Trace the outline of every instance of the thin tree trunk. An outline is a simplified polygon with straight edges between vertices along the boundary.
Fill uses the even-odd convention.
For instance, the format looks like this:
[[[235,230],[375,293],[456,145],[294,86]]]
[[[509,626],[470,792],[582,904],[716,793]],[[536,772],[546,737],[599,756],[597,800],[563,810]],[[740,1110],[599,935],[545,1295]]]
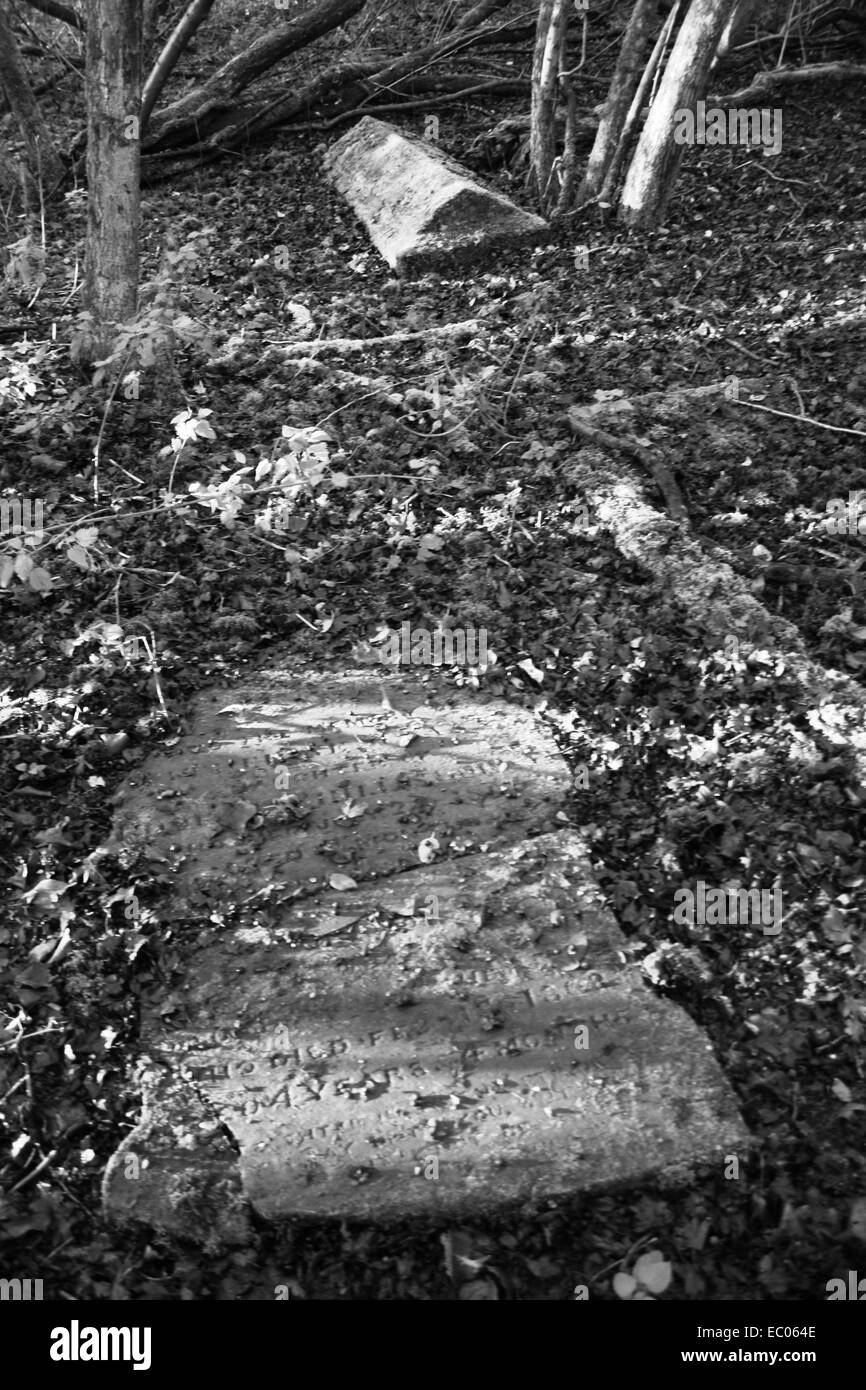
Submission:
[[[6,1],[0,0],[0,83],[26,148],[27,172],[33,184],[41,184],[48,196],[59,188],[64,178],[64,168],[49,133],[40,108],[30,85],[15,36],[8,22]]]
[[[142,133],[146,127],[156,101],[179,58],[194,34],[208,16],[216,0],[191,0],[163,49],[144,86],[140,119]]]
[[[555,118],[568,18],[565,0],[541,0],[533,61],[530,136],[530,176],[540,211],[545,214],[558,201],[559,189],[550,190],[556,149]]]
[[[581,206],[600,193],[604,180],[615,154],[632,98],[638,85],[657,10],[654,0],[637,0],[627,26],[595,140],[576,199],[577,206]]]
[[[87,153],[88,215],[84,304],[92,320],[77,342],[75,355],[81,360],[90,361],[110,355],[118,325],[135,316],[138,295],[140,198],[139,193],[140,145],[138,119],[141,102],[141,0],[88,0],[87,71],[88,146]]]
[[[620,217],[629,226],[648,226],[657,220],[673,187],[684,148],[673,139],[676,111],[691,108],[705,92],[712,61],[736,0],[693,0],[684,19],[657,94],[653,102],[627,174],[620,202]]]
[[[644,107],[647,94],[656,86],[659,72],[664,68],[669,50],[671,37],[676,27],[682,0],[675,0],[658,35],[651,54],[632,99],[598,198],[601,203],[610,205],[614,203],[622,166],[629,150],[632,132]]]

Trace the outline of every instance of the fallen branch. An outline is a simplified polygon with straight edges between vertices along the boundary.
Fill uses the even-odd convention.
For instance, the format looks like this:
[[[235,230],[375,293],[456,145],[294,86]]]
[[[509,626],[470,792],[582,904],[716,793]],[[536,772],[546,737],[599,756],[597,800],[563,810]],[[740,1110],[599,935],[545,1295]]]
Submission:
[[[189,44],[196,30],[203,24],[214,4],[214,0],[192,0],[182,16],[164,47],[145,84],[142,92],[140,118],[140,131],[145,129],[157,99],[184,50]]]
[[[669,469],[654,456],[651,450],[632,439],[619,437],[585,423],[577,410],[570,410],[566,418],[571,430],[587,441],[609,452],[623,452],[635,459],[650,473],[663,495],[670,515],[676,521],[682,522],[688,527],[689,519],[680,491]]]
[[[178,99],[159,113],[152,123],[150,135],[145,147],[161,145],[168,142],[182,144],[187,138],[232,109],[240,92],[283,59],[344,24],[363,8],[366,0],[321,0],[316,5],[278,27],[268,31],[242,52],[233,56],[198,88]]]
[[[757,99],[776,87],[804,82],[825,80],[832,81],[863,80],[866,76],[866,65],[847,62],[829,64],[813,64],[800,67],[769,70],[756,74],[750,85],[732,93],[708,95],[705,105],[742,105]]]
[[[307,354],[324,350],[342,352],[352,352],[414,342],[429,341],[433,339],[450,339],[479,332],[481,324],[477,318],[465,321],[428,328],[423,330],[398,332],[376,338],[336,338],[328,339],[271,341],[270,345],[281,347],[284,353],[290,355],[296,352]]]
[[[750,648],[759,647],[773,660],[782,659],[786,681],[795,681],[815,712],[818,730],[829,729],[838,754],[841,746],[854,762],[862,786],[866,786],[866,753],[863,746],[863,731],[866,724],[866,695],[861,684],[850,676],[823,667],[809,656],[798,628],[765,608],[752,593],[750,578],[738,573],[735,562],[719,544],[709,557],[699,542],[646,503],[635,483],[608,464],[603,454],[589,447],[578,450],[576,458],[562,465],[569,485],[588,504],[595,519],[610,532],[619,551],[628,559],[639,563],[654,582],[654,591],[662,601],[680,603],[684,612],[718,644],[733,635]]]
[[[489,79],[479,81],[475,76],[457,76],[409,78],[403,83],[395,83],[390,90],[393,96],[408,95],[405,101],[380,102],[374,97],[362,105],[352,104],[328,119],[299,125],[293,122],[287,129],[291,132],[326,132],[364,112],[389,113],[428,109],[432,107],[453,104],[474,95],[526,95],[529,91],[529,79]],[[244,121],[216,133],[203,145],[175,153],[182,154],[208,150],[226,150],[234,148],[244,140],[256,138],[272,127],[286,124],[285,99],[282,95],[267,106],[255,112]],[[309,95],[309,89],[292,100],[292,106],[299,106]],[[429,96],[415,95],[426,91],[438,94]],[[323,79],[333,75],[333,69],[331,74],[323,74]]]
[[[633,397],[616,397],[583,406],[572,406],[568,415],[586,421],[602,414],[617,414],[640,409],[658,412],[659,407],[673,407],[718,396],[725,396],[729,389],[730,377],[723,381],[698,387],[676,387],[646,393]],[[762,389],[762,382],[758,379],[736,377],[738,391],[754,392]]]
[[[333,27],[361,8],[365,0],[325,0],[308,14],[303,32],[297,28],[282,36],[278,55],[275,41],[270,39],[266,58],[259,50],[262,40],[231,60],[199,87],[156,115],[142,150],[144,155],[169,147],[180,157],[205,153],[210,148],[228,149],[327,102],[336,103],[335,118],[381,100],[385,102],[408,89],[423,90],[428,70],[443,59],[477,45],[494,42],[507,26],[495,23],[479,26],[477,21],[493,9],[503,8],[507,0],[485,0],[468,12],[453,30],[424,49],[385,62],[379,53],[338,65],[261,107],[242,107],[237,99],[242,91],[282,58],[306,45],[323,30],[326,12]],[[315,33],[309,20],[318,12],[323,16]],[[479,79],[469,76],[466,81],[474,87]],[[459,76],[444,83],[460,83]],[[505,84],[516,79],[503,78]]]
[[[85,20],[69,7],[55,0],[25,0],[29,6],[47,15],[60,20],[83,33],[87,32]]]

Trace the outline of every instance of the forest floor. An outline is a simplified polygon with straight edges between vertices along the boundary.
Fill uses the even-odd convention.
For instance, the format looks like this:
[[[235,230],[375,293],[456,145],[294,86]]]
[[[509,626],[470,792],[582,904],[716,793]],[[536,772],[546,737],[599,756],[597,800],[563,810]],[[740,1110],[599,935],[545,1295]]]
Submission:
[[[827,534],[827,501],[866,487],[866,197],[861,176],[865,96],[855,86],[785,94],[782,155],[738,148],[689,148],[663,227],[629,235],[595,208],[534,252],[516,253],[466,277],[397,282],[321,174],[325,135],[290,133],[146,193],[144,266],[159,305],[169,302],[159,254],[167,234],[189,249],[171,271],[173,315],[184,315],[175,393],[154,396],[144,371],[137,400],[82,380],[69,365],[71,270],[84,245],[85,199],[76,193],[49,225],[44,281],[35,300],[23,264],[15,291],[28,338],[0,345],[1,490],[44,498],[48,540],[37,561],[52,582],[30,581],[26,560],[0,591],[0,862],[5,900],[0,935],[0,1245],[3,1269],[44,1279],[57,1296],[80,1299],[270,1299],[277,1284],[306,1299],[453,1299],[455,1251],[479,1263],[504,1298],[564,1300],[582,1283],[594,1298],[614,1298],[612,1275],[655,1247],[674,1268],[666,1298],[815,1300],[864,1253],[866,1191],[864,790],[828,705],[811,705],[779,656],[726,657],[688,605],[665,593],[602,525],[584,525],[570,467],[580,447],[562,419],[571,405],[746,376],[761,379],[767,413],[735,400],[627,420],[677,477],[695,539],[746,579],[767,610],[793,623],[812,659],[860,681],[866,662],[861,536]],[[151,866],[92,857],[109,834],[113,792],[142,759],[176,734],[192,692],[240,673],[281,640],[300,658],[351,664],[377,634],[404,623],[485,629],[497,661],[478,679],[492,692],[534,689],[571,765],[588,769],[570,807],[636,959],[653,956],[655,978],[706,1030],[757,1143],[737,1182],[709,1172],[688,1188],[647,1186],[443,1230],[306,1223],[260,1229],[250,1250],[208,1260],[169,1241],[107,1230],[100,1215],[100,1172],[138,1113],[133,1074],[140,1000],[167,996],[185,972],[184,944],[159,930],[159,902],[172,889]],[[783,932],[673,925],[674,891],[694,879],[784,888]],[[440,143],[520,201],[525,167],[492,161],[472,142],[520,103],[440,111]],[[473,335],[328,353],[311,346],[316,337],[376,337],[478,319]],[[288,429],[328,433],[287,490],[257,465],[285,454]],[[120,652],[119,635],[156,635],[158,673]],[[281,349],[308,321],[314,332],[305,362]],[[282,534],[249,524],[280,501]],[[644,477],[646,500],[663,512],[664,500]]]

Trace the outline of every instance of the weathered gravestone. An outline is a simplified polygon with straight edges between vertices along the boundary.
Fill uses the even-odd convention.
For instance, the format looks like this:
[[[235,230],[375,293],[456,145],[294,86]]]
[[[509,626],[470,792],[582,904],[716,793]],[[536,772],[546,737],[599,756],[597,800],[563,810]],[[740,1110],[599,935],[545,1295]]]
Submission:
[[[450,266],[463,267],[489,257],[498,248],[539,242],[550,234],[545,220],[520,208],[496,190],[486,187],[470,172],[429,142],[402,133],[386,123],[366,116],[331,147],[324,161],[327,175],[364,224],[374,244],[390,266],[400,272],[415,275]]]
[[[164,920],[193,934],[187,983],[171,1017],[156,1013],[143,1020],[145,1114],[106,1171],[105,1202],[112,1216],[141,1219],[209,1243],[243,1238],[246,1202],[265,1218],[305,1215],[380,1218],[468,1213],[513,1200],[553,1197],[677,1167],[748,1142],[732,1097],[701,1033],[681,1010],[651,994],[623,965],[624,939],[603,904],[580,835],[561,826],[566,771],[542,725],[525,708],[445,686],[439,677],[277,670],[263,671],[236,690],[198,700],[187,735],[168,753],[155,756],[120,799],[113,843],[125,854],[145,853],[178,884]],[[224,926],[231,902],[243,910]]]

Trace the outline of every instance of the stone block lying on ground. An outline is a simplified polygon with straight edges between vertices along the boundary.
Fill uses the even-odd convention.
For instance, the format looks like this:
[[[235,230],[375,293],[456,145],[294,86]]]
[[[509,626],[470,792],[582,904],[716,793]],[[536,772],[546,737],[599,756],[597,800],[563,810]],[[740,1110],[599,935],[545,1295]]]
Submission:
[[[190,962],[183,1026],[171,1030],[156,1013],[143,1021],[143,1041],[155,1063],[146,1080],[147,1122],[128,1138],[107,1169],[104,1198],[110,1216],[142,1219],[144,1205],[122,1168],[134,1156],[147,1163],[155,1225],[184,1236],[201,1217],[195,1204],[186,1211],[176,1195],[202,1190],[186,1119],[176,1121],[188,1155],[154,1150],[149,1137],[163,1115],[162,1136],[190,1097],[235,1140],[243,1194],[265,1220],[297,1216],[367,1220],[482,1215],[505,1203],[562,1197],[674,1170],[687,1182],[690,1165],[749,1143],[730,1091],[700,1031],[677,1006],[653,996],[623,963],[624,938],[604,906],[581,838],[562,830],[494,852],[424,866],[343,892],[322,891],[251,925],[215,933]],[[210,1241],[235,1239],[236,1212],[223,1233],[217,1216]],[[206,1170],[204,1177],[222,1191],[228,1181]]]
[[[571,782],[566,767],[541,720],[519,704],[451,686],[433,669],[422,675],[363,670],[328,672],[286,661],[216,695],[205,691],[193,704],[185,733],[168,751],[153,754],[118,795],[111,847],[130,861],[141,853],[160,874],[171,873],[174,889],[165,912],[180,920],[250,898],[263,906],[326,886],[335,872],[359,881],[418,866],[421,842],[436,838],[439,857],[505,845],[555,827]]]
[[[396,271],[416,275],[451,265],[460,268],[484,259],[498,248],[537,242],[549,234],[548,224],[542,218],[519,208],[502,194],[485,186],[471,173],[428,142],[402,133],[386,123],[366,116],[330,148],[325,163],[327,175],[351,205],[384,259]]]

